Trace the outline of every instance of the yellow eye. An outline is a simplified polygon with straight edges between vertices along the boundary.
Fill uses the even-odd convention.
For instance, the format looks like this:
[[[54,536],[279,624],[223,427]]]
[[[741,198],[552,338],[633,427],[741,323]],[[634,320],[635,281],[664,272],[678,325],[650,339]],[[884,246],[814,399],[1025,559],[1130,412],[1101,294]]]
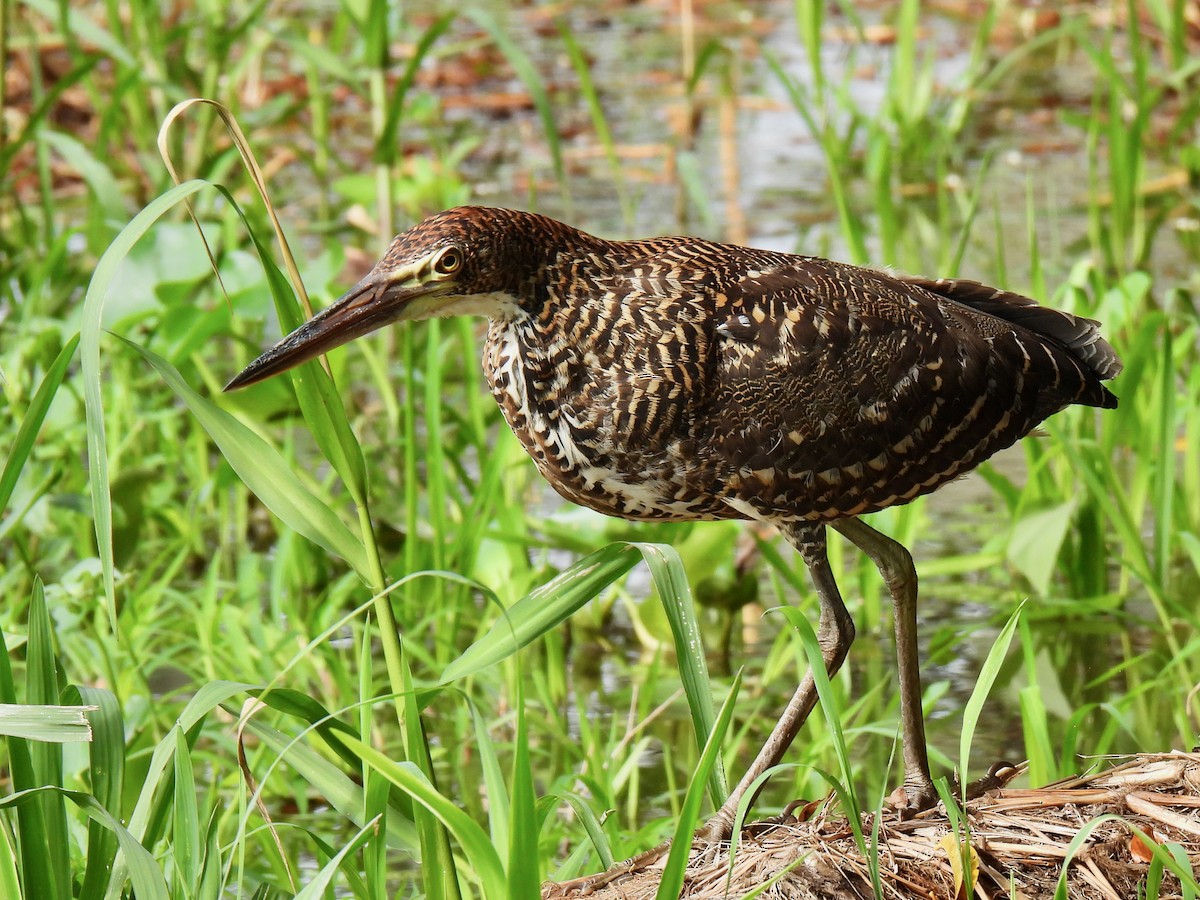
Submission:
[[[463,259],[462,253],[458,248],[450,247],[441,253],[434,263],[434,269],[438,274],[447,275],[453,274],[461,268]]]

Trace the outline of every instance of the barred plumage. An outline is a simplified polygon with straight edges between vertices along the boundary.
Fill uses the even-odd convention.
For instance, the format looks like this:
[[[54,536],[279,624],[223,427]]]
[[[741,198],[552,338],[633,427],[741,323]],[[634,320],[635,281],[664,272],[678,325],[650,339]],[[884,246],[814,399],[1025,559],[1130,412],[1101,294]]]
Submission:
[[[755,519],[777,525],[802,554],[817,584],[826,668],[832,675],[844,657],[854,632],[826,562],[824,525],[835,527],[867,552],[883,571],[895,604],[905,744],[905,787],[913,809],[936,802],[926,762],[915,637],[916,576],[906,550],[852,517],[909,501],[968,471],[1069,404],[1114,408],[1117,400],[1101,382],[1120,373],[1120,362],[1095,323],[971,281],[914,278],[823,260],[680,237],[607,242],[540,215],[468,206],[438,214],[399,236],[375,269],[344,297],[249,366],[229,387],[255,382],[390,322],[441,315],[480,314],[490,318],[483,370],[506,419],[547,480],[567,499],[611,515],[637,519]],[[778,761],[816,699],[810,678],[805,678],[763,752],[711,824],[712,831],[728,830],[734,806],[756,776]]]

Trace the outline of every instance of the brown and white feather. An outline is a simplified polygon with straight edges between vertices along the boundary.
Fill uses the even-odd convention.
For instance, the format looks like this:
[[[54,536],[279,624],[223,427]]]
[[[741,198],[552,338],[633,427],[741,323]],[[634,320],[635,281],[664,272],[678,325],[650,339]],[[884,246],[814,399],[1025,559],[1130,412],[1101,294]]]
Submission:
[[[831,521],[905,503],[958,477],[1070,404],[1113,407],[1117,399],[1100,383],[1120,372],[1119,360],[1092,321],[1040,306],[1028,298],[968,281],[909,278],[820,259],[744,248],[685,237],[611,243],[534,214],[466,207],[434,217],[396,242],[398,246],[454,240],[471,249],[461,290],[511,299],[494,307],[484,354],[484,372],[509,424],[548,481],[566,498],[604,513],[635,519],[758,518],[782,523]]]

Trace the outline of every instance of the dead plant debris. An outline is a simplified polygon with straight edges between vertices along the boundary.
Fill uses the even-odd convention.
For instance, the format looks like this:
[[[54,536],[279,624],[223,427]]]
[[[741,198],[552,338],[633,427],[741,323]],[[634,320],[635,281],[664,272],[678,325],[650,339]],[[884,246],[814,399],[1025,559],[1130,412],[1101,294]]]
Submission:
[[[1113,767],[1037,789],[998,789],[968,803],[969,853],[940,806],[905,822],[886,811],[878,825],[878,868],[883,897],[889,900],[979,898],[1052,899],[1066,862],[1068,897],[1072,900],[1131,900],[1142,895],[1151,864],[1151,848],[1133,829],[1157,843],[1177,845],[1186,853],[1193,872],[1200,872],[1200,751],[1139,755]],[[776,879],[760,896],[792,900],[861,900],[874,896],[868,860],[859,851],[848,821],[827,806],[807,820],[776,826],[741,841],[731,867],[728,844],[695,843],[681,898],[737,898]],[[665,857],[639,871],[625,874],[591,894],[592,900],[641,900],[655,896]],[[1184,896],[1178,878],[1167,871],[1159,888],[1160,900]],[[1069,845],[1085,826],[1108,814],[1118,817],[1099,822],[1080,849],[1068,858]],[[872,815],[863,815],[862,829],[869,843],[874,822]],[[559,885],[543,885],[543,898],[563,896]],[[974,875],[972,892],[964,882],[964,869]]]

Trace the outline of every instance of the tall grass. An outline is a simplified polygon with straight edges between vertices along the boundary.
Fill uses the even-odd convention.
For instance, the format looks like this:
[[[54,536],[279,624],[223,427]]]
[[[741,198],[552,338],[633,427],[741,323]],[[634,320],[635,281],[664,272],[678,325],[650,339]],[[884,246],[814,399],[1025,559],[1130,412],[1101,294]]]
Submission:
[[[313,895],[334,889],[359,897],[531,895],[539,878],[580,875],[692,827],[761,742],[807,661],[806,642],[782,615],[748,615],[742,604],[816,611],[802,566],[785,547],[727,524],[648,527],[554,506],[480,384],[477,325],[463,320],[406,328],[331,354],[330,363],[226,398],[220,384],[300,314],[295,295],[327,299],[357,275],[394,229],[431,210],[470,199],[543,207],[590,229],[670,230],[675,195],[703,231],[731,198],[706,167],[757,165],[762,149],[743,138],[732,157],[712,148],[732,134],[707,108],[757,115],[745,94],[777,93],[822,152],[824,220],[796,230],[796,246],[831,244],[842,258],[992,281],[1099,320],[1125,360],[1118,411],[1069,410],[1007,463],[984,466],[977,493],[885,511],[873,521],[914,549],[923,580],[926,687],[934,765],[987,764],[988,723],[1012,693],[1033,781],[1062,776],[1085,754],[1193,744],[1198,712],[1179,700],[1200,677],[1200,616],[1191,600],[1200,581],[1200,388],[1194,275],[1196,68],[1177,4],[1114,4],[1105,26],[1080,15],[996,54],[1009,12],[997,2],[962,39],[963,60],[949,81],[925,39],[930,11],[904,0],[874,24],[844,5],[801,2],[775,36],[807,51],[798,65],[774,50],[759,60],[736,28],[696,16],[694,41],[681,43],[672,21],[626,26],[615,49],[582,12],[530,29],[518,13],[399,15],[382,3],[347,4],[313,19],[212,5],[164,21],[152,8],[27,2],[9,9],[6,39],[26,93],[6,110],[0,160],[0,383],[7,408],[0,473],[1,701],[37,707],[41,730],[5,728],[8,787],[0,801],[0,894],[17,897]],[[874,806],[900,774],[890,762],[896,719],[886,594],[873,567],[836,541],[830,555],[861,637],[763,804],[839,789],[850,805]],[[1009,159],[1023,150],[1001,113],[1047,56],[1086,74],[1091,98],[1059,110],[1059,125],[1080,144],[1078,182],[1044,201],[1036,157],[1010,185]],[[274,225],[216,108],[194,107],[164,135],[185,183],[174,188],[155,151],[157,130],[182,97],[218,98],[242,126],[297,259],[293,274],[269,237]],[[958,669],[979,671],[1003,623],[1016,648],[986,666],[996,682],[969,749],[942,726],[972,693]],[[699,635],[731,642],[742,679],[708,675]],[[472,94],[525,100],[512,117],[450,107]],[[681,149],[663,111],[687,106],[691,143]],[[625,164],[632,145],[665,147],[657,169]],[[686,46],[693,77],[654,89],[654,71],[680,72]],[[858,67],[878,67],[883,99],[867,100]],[[892,28],[889,45],[870,45],[868,24]],[[629,71],[643,73],[636,105],[622,88]],[[209,250],[178,204],[187,197]],[[463,70],[486,83],[453,88]]]

